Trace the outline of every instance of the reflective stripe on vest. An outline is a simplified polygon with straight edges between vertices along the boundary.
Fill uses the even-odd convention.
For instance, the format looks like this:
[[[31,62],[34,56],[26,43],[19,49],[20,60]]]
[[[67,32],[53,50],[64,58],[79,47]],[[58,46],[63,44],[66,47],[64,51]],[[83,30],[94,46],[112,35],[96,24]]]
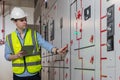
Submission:
[[[38,65],[42,62],[39,61],[37,62],[35,62],[27,63],[26,66]],[[17,67],[23,67],[25,65],[23,63],[19,64],[15,63],[17,64],[12,64],[12,66]]]
[[[36,31],[34,31],[30,29],[29,28],[26,32],[26,34],[24,40],[24,45],[34,45],[34,51],[32,52],[33,54],[26,56],[24,60],[23,58],[16,59],[12,61],[13,71],[15,74],[21,74],[25,71],[25,67],[29,73],[35,73],[40,71],[42,66],[41,66],[40,62],[41,58],[40,55],[39,48],[36,36]],[[14,32],[12,33],[5,38],[8,40],[6,40],[8,43],[13,53],[13,54],[17,54],[21,49],[22,46],[16,33],[17,32]]]

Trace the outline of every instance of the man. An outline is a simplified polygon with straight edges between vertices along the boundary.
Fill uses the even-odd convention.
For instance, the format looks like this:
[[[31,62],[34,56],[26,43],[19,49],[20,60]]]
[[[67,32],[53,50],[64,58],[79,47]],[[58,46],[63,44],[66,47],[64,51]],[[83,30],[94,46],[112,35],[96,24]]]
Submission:
[[[42,67],[40,63],[41,58],[40,57],[39,48],[40,46],[44,48],[52,53],[57,54],[61,54],[66,53],[67,49],[67,48],[64,47],[59,49],[55,47],[49,43],[44,40],[39,33],[35,31],[28,28],[27,25],[27,17],[25,13],[21,8],[16,7],[12,9],[11,14],[11,19],[14,23],[16,26],[16,30],[10,34],[6,36],[5,51],[5,57],[8,61],[12,61],[13,78],[13,80],[40,80],[39,71],[40,71]],[[25,52],[27,51],[21,50],[23,46],[34,46],[34,50],[30,53],[33,53],[29,55],[25,55],[29,53]]]

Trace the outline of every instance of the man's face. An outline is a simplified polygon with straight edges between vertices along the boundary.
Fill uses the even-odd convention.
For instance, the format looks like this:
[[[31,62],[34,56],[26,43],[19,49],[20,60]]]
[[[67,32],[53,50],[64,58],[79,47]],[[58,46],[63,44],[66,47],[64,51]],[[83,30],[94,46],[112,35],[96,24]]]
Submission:
[[[23,18],[14,20],[14,22],[16,25],[18,29],[24,30],[27,26],[27,18],[25,17]]]

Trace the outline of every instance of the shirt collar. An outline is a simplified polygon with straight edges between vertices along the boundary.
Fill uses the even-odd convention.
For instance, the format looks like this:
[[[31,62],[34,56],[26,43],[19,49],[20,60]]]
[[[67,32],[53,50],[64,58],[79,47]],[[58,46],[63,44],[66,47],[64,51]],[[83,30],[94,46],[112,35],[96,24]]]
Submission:
[[[23,30],[24,35],[25,34],[27,30],[27,28]],[[21,33],[16,29],[16,33],[19,34]]]

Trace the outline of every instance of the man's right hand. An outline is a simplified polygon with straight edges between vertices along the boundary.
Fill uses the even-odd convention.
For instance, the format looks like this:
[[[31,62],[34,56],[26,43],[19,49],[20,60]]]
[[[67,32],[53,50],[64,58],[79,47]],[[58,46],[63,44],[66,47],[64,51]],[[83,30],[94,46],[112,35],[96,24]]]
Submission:
[[[28,53],[25,51],[21,51],[17,54],[16,54],[18,58],[20,58],[26,55]]]
[[[25,51],[22,51],[18,52],[18,53],[14,55],[10,55],[8,60],[10,61],[13,60],[20,58],[26,55],[28,53]]]

